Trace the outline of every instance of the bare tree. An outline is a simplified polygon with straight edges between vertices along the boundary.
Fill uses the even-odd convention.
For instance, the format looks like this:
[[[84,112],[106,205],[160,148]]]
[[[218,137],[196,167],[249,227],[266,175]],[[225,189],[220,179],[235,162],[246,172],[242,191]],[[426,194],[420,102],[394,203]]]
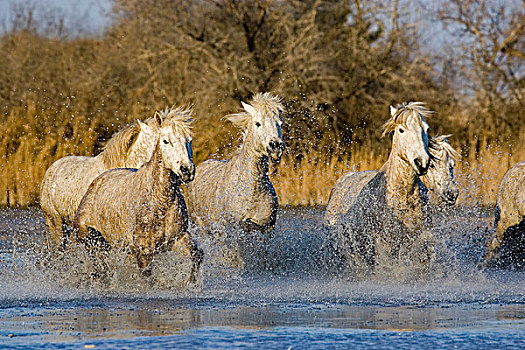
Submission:
[[[525,13],[523,5],[518,1],[494,2],[483,0],[446,0],[441,3],[437,16],[448,26],[449,31],[461,49],[457,51],[459,56],[453,63],[459,67],[463,84],[468,96],[473,96],[470,100],[474,102],[473,109],[478,116],[478,123],[473,123],[477,127],[481,126],[487,133],[492,135],[513,133],[518,136],[519,129],[522,127],[525,107],[525,87],[524,83],[525,73]]]

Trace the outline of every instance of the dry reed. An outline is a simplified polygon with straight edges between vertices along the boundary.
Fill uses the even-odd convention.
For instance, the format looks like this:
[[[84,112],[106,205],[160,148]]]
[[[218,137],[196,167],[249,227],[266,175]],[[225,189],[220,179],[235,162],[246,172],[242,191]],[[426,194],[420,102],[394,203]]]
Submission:
[[[78,115],[72,116],[68,110],[50,111],[38,111],[34,103],[29,101],[18,107],[12,108],[6,118],[0,122],[0,152],[0,207],[28,206],[38,204],[41,181],[47,168],[56,160],[67,155],[92,155],[99,146],[99,136],[95,130],[99,120]],[[293,154],[287,153],[278,165],[273,165],[272,178],[281,204],[306,206],[315,205],[326,205],[332,188],[338,178],[345,172],[378,169],[386,161],[387,153],[378,151],[378,145],[370,141],[362,145],[353,145],[349,152],[339,151],[327,152],[310,150],[299,160]],[[453,146],[461,150],[464,157],[457,163],[455,174],[461,190],[458,201],[463,204],[489,206],[495,203],[498,185],[506,171],[514,164],[525,159],[525,129],[514,144],[498,143],[475,139],[470,143],[459,145],[452,139]],[[196,161],[201,163],[210,153],[208,138],[221,138],[225,130],[195,130],[196,138],[194,153],[201,155]],[[53,123],[44,124],[39,119],[46,114],[53,114],[55,118]],[[382,146],[387,147],[387,139]],[[217,137],[217,133],[221,133],[221,137]]]

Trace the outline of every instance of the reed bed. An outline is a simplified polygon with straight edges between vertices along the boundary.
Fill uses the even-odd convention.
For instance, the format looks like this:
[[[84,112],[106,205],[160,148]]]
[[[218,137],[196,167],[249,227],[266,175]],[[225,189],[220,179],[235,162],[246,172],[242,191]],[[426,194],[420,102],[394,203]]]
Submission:
[[[0,206],[4,207],[29,206],[38,204],[40,185],[46,170],[54,161],[67,155],[92,155],[100,149],[100,136],[96,130],[117,129],[114,124],[105,129],[100,126],[100,120],[79,115],[73,115],[64,110],[48,112],[37,109],[34,103],[28,102],[19,108],[13,108],[0,124],[2,131],[0,138]],[[276,188],[280,204],[302,206],[327,205],[331,189],[339,177],[346,172],[377,169],[386,161],[387,152],[377,152],[377,146],[370,143],[362,145],[353,145],[349,151],[326,151],[311,150],[299,159],[290,151],[284,155],[280,163],[272,165],[271,176]],[[453,146],[461,150],[464,158],[456,164],[455,174],[461,189],[459,204],[491,206],[495,204],[498,185],[506,171],[514,164],[525,159],[525,132],[521,133],[518,143],[508,144],[490,142],[483,139],[464,144],[451,140]],[[196,144],[194,152],[202,155],[211,153],[206,149],[207,141],[199,140]],[[206,137],[213,137],[214,131],[195,129],[196,142],[200,134]],[[41,121],[42,115],[54,114],[55,120],[47,125]],[[198,156],[197,163],[205,160]]]

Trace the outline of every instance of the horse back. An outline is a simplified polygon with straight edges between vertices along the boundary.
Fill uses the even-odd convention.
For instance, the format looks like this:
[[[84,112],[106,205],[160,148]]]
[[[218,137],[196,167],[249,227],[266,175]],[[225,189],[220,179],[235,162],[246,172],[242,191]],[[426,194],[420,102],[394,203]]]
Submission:
[[[347,173],[338,179],[331,191],[325,215],[325,224],[332,225],[336,224],[339,216],[346,214],[355,203],[365,186],[371,182],[374,177],[378,174],[378,170],[368,170],[370,171],[353,172]]]
[[[49,167],[45,174],[41,187],[41,206],[43,211],[57,214],[66,220],[71,222],[82,199],[92,181],[101,173],[104,171],[103,167],[99,159],[95,157],[67,156],[58,160]]]

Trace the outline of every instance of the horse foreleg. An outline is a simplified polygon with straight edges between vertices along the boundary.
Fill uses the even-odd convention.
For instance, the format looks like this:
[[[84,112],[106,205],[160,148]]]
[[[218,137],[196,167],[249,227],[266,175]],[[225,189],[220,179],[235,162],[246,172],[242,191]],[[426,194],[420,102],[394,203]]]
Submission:
[[[63,249],[63,224],[62,220],[58,214],[54,215],[43,211],[44,218],[47,229],[47,233],[45,236],[46,245],[49,253],[54,257]]]
[[[106,282],[108,278],[108,273],[109,269],[105,260],[107,253],[110,249],[110,246],[100,232],[82,223],[80,223],[74,227],[74,233],[78,242],[83,243],[85,246],[89,256],[92,262],[93,270],[92,276],[96,279]]]
[[[151,264],[153,260],[153,253],[141,249],[137,251],[136,255],[138,266],[142,274],[146,277],[150,277],[152,273],[152,269]]]
[[[190,276],[186,282],[189,284],[195,283],[198,272],[204,256],[203,250],[198,247],[196,243],[191,237],[188,233],[184,233],[175,243],[173,247],[174,251],[176,249],[182,251],[183,255],[190,256],[193,264],[191,271]]]
[[[497,204],[495,214],[495,230],[489,239],[486,246],[485,251],[483,258],[483,265],[487,267],[491,266],[495,263],[499,256],[499,252],[500,248],[503,243],[504,236],[506,225],[506,217],[501,215],[502,214],[499,206]]]

